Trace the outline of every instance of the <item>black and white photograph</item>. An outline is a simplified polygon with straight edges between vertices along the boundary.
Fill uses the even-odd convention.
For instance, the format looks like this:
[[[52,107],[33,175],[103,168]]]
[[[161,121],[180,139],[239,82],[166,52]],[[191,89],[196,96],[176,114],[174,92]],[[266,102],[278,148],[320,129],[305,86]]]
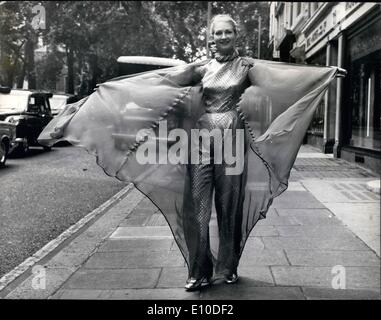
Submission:
[[[0,298],[3,302],[26,301],[123,301],[139,309],[136,319],[215,318],[244,319],[237,300],[380,300],[381,54],[381,4],[373,2],[93,1],[0,1]]]

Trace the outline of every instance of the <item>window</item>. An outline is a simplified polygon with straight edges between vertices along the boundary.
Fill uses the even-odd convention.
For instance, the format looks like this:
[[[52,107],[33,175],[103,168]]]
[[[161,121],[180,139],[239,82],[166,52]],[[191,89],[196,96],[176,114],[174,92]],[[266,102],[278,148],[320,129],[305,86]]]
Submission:
[[[381,106],[380,101],[381,83],[380,79],[381,67],[381,51],[380,51],[363,58],[353,63],[350,70],[352,75],[351,90],[352,113],[351,116],[351,136],[349,141],[349,145],[381,151]]]
[[[44,99],[37,97],[31,97],[29,102],[28,111],[28,112],[35,113],[45,113],[46,111],[46,109]]]
[[[361,29],[354,33],[349,35],[347,42],[347,47],[346,58],[348,62],[347,68],[348,72],[346,79],[347,91],[345,109],[347,112],[342,114],[346,119],[347,129],[344,135],[344,143],[356,147],[364,148],[377,151],[381,151],[381,49],[379,44],[381,43],[381,19],[377,18],[367,24]]]

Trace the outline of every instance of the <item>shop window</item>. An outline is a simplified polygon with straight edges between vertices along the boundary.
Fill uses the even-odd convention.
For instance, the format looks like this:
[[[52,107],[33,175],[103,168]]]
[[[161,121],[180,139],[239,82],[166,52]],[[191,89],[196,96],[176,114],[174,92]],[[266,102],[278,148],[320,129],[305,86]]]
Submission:
[[[352,63],[350,68],[351,76],[350,101],[351,105],[351,126],[349,144],[352,146],[381,151],[381,98],[380,100],[381,86],[380,78],[381,70],[381,50],[360,59],[356,60]]]
[[[344,125],[343,131],[344,135],[344,143],[351,146],[363,148],[376,151],[381,151],[381,83],[380,79],[381,75],[381,16],[376,15],[374,19],[365,23],[359,28],[348,34],[347,51],[348,71],[348,76],[346,80],[346,90],[344,97],[346,100],[345,109],[343,113]]]

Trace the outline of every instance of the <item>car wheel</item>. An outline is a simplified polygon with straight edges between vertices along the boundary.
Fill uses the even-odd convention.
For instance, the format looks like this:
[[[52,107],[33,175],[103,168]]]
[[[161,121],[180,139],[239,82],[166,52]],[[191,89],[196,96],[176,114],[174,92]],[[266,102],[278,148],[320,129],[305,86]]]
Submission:
[[[7,159],[7,150],[4,142],[1,142],[0,145],[0,167],[4,167],[5,165],[5,163]]]

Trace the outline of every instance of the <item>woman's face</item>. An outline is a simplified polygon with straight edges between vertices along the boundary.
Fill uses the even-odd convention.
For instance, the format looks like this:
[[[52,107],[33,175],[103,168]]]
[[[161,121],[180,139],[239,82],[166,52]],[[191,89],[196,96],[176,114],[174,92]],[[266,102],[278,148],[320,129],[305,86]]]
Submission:
[[[216,46],[217,51],[223,54],[226,54],[231,52],[235,49],[235,45],[237,36],[231,23],[227,21],[216,21],[213,27],[214,31],[213,36]]]

